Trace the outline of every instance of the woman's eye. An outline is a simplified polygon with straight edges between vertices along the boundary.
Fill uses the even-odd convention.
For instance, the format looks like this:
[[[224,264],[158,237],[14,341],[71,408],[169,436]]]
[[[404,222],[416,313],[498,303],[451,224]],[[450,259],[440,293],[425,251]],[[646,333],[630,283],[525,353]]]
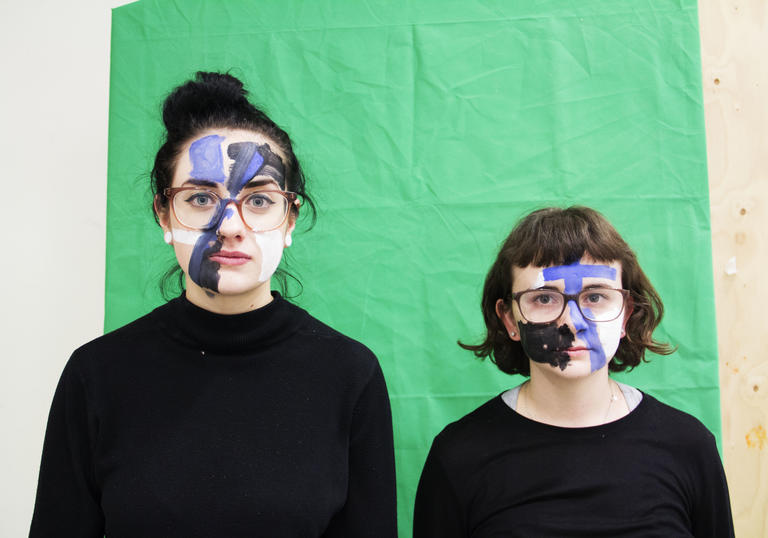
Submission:
[[[595,304],[600,302],[605,299],[605,295],[598,293],[591,293],[587,295],[586,296],[586,301],[591,304]]]
[[[249,208],[254,209],[264,209],[274,204],[274,202],[270,199],[268,195],[264,194],[254,194],[245,199],[245,203]]]
[[[533,300],[534,304],[541,306],[548,306],[553,304],[557,302],[556,297],[551,294],[547,293],[543,293],[534,295]]]
[[[210,193],[202,192],[195,192],[184,200],[189,204],[196,207],[207,207],[213,205],[215,205],[216,201],[214,196]]]

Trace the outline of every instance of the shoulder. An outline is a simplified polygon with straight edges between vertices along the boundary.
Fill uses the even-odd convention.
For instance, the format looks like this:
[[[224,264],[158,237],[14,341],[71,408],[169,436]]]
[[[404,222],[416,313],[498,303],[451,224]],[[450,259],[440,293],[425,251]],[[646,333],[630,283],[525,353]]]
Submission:
[[[301,316],[302,322],[293,336],[294,343],[311,349],[312,356],[321,361],[328,360],[348,368],[362,369],[370,373],[379,369],[379,363],[375,354],[366,346],[360,342],[340,332],[314,317],[298,306],[291,304],[291,308],[295,309],[297,316]]]
[[[431,476],[435,473],[443,477],[460,498],[478,489],[489,476],[486,467],[508,449],[518,435],[516,424],[516,414],[502,401],[501,396],[496,396],[458,420],[447,425],[434,439],[425,464],[425,472]]]
[[[164,316],[171,307],[171,302],[159,306],[150,312],[131,322],[94,339],[75,350],[75,354],[80,355],[87,355],[92,352],[98,352],[107,349],[111,349],[128,343],[135,342],[139,339],[154,338],[162,331],[159,330]]]
[[[86,373],[106,360],[113,364],[122,357],[128,358],[137,356],[138,350],[146,346],[155,345],[162,336],[161,321],[164,312],[170,308],[170,303],[166,303],[132,322],[96,338],[75,349],[65,369],[74,372]]]
[[[508,420],[514,420],[514,414],[503,402],[500,396],[496,396],[483,404],[460,419],[447,425],[435,438],[432,447],[433,457],[438,457],[448,468],[472,460],[468,456],[485,451],[485,447],[497,445],[496,437],[509,431],[506,425]]]
[[[645,408],[645,420],[652,433],[660,439],[666,439],[682,447],[699,446],[704,443],[714,445],[715,441],[714,436],[702,422],[692,415],[662,402],[647,393],[643,393],[643,404]]]

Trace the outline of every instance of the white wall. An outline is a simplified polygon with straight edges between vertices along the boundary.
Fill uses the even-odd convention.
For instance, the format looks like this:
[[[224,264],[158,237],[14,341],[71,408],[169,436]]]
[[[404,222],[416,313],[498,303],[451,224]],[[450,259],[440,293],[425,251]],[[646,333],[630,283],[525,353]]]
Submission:
[[[43,0],[32,2],[1,1],[0,6],[0,175],[3,191],[2,200],[3,242],[0,281],[3,291],[0,333],[0,537],[26,536],[29,528],[46,419],[53,391],[63,366],[74,348],[102,333],[103,308],[109,66],[110,9],[129,2],[116,0]]]

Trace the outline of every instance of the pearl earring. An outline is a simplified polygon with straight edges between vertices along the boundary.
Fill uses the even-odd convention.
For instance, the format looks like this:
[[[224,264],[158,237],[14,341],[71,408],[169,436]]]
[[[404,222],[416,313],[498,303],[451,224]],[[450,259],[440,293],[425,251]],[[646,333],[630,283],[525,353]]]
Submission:
[[[290,247],[292,244],[292,238],[290,233],[287,233],[285,237],[285,247]]]
[[[169,245],[171,245],[173,240],[173,236],[171,232],[170,231],[166,231],[164,235],[164,241]]]
[[[510,331],[510,336],[516,336],[516,333],[514,331]]]

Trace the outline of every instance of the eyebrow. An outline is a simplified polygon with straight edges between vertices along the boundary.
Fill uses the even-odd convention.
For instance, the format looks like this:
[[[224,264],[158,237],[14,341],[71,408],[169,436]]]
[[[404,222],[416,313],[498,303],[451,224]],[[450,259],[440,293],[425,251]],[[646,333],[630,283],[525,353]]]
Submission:
[[[201,186],[214,188],[218,188],[221,183],[209,180],[203,180],[199,179],[189,178],[184,183],[184,185],[189,184],[197,186]]]
[[[590,285],[583,286],[581,291],[593,289],[613,289],[609,285],[603,284],[588,284]],[[561,291],[558,287],[549,285],[545,285],[543,286],[534,288],[530,288],[523,291],[535,291],[542,290]]]
[[[280,187],[279,183],[275,180],[271,178],[265,179],[258,179],[254,178],[247,183],[242,187],[243,189],[269,185],[274,184]]]
[[[556,286],[548,285],[544,285],[542,286],[533,288],[529,288],[527,291],[545,290],[560,291]]]

